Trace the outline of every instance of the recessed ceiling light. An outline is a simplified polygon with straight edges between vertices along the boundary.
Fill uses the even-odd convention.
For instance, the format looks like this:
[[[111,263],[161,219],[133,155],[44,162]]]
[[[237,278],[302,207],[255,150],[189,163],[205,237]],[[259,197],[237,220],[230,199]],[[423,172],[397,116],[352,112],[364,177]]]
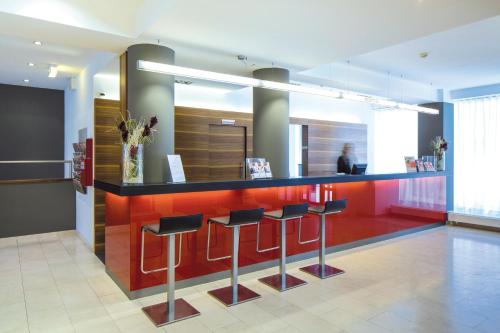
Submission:
[[[25,83],[29,83],[29,79],[25,79],[23,80]]]
[[[42,42],[40,41],[33,41],[33,44],[37,46],[42,46]]]
[[[50,66],[49,68],[49,72],[48,77],[51,78],[55,78],[57,75],[58,71],[57,66]]]
[[[36,65],[34,63],[30,62],[29,62],[26,64],[30,67],[34,67]]]

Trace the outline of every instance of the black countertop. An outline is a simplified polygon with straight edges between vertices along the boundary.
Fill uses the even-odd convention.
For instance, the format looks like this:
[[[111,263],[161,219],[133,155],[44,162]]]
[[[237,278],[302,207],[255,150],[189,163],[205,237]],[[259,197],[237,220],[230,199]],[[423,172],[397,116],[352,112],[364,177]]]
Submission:
[[[95,188],[121,196],[147,195],[158,194],[180,193],[225,190],[290,186],[321,184],[328,184],[378,180],[407,179],[444,176],[449,175],[445,172],[423,172],[419,173],[402,173],[380,174],[351,175],[315,176],[246,180],[203,181],[197,181],[181,183],[162,183],[140,184],[123,184],[119,181],[105,181],[95,180],[94,183]]]

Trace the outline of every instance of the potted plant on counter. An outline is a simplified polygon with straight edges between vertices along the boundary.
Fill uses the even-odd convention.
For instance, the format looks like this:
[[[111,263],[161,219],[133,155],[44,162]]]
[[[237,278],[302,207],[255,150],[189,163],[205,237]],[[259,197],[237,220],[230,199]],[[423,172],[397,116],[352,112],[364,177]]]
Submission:
[[[125,183],[132,184],[143,183],[143,153],[144,145],[152,142],[154,132],[156,132],[155,126],[158,122],[157,116],[153,116],[147,123],[144,119],[139,121],[129,118],[127,120],[123,119],[117,126],[121,136],[122,148],[122,182]]]
[[[439,136],[438,136],[433,140],[431,142],[431,147],[433,151],[436,163],[436,170],[439,171],[444,171],[445,169],[445,153],[448,147],[448,145],[447,141],[443,138]]]

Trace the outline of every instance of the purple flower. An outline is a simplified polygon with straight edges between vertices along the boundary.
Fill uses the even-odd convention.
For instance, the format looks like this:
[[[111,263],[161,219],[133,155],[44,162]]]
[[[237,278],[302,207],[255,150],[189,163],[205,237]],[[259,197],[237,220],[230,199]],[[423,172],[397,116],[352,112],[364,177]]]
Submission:
[[[124,143],[125,141],[125,144],[128,140],[129,132],[126,130],[122,132],[122,139]]]
[[[152,116],[154,117],[151,117],[149,127],[152,128],[158,123],[158,120],[156,116]]]
[[[138,147],[134,145],[133,144],[130,148],[130,156],[133,160],[136,156],[138,151]]]
[[[149,125],[145,125],[142,135],[143,137],[147,137],[150,136],[151,132],[150,126]]]
[[[125,121],[123,121],[119,123],[118,128],[121,132],[127,131],[126,130],[126,126]]]

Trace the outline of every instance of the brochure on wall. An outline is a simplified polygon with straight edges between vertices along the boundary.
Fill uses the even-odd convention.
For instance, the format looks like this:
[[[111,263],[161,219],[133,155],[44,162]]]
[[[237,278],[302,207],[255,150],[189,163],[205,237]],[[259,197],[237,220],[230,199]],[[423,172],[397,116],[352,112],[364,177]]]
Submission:
[[[404,159],[405,159],[405,163],[407,171],[408,172],[417,172],[417,166],[416,162],[415,157],[409,156],[405,156]]]
[[[272,178],[272,174],[270,166],[270,163],[265,160],[267,159],[261,158],[246,158],[247,178],[249,179]]]
[[[167,164],[168,182],[172,182],[176,183],[179,182],[184,182],[186,181],[182,163],[180,155],[167,155]]]

